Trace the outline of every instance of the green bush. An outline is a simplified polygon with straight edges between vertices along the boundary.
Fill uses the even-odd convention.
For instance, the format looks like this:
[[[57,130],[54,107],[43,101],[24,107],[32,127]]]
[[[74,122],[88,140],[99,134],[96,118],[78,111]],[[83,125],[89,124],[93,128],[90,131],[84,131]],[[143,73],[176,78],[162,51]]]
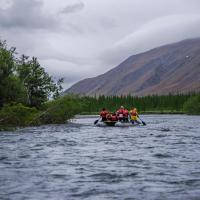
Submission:
[[[42,111],[39,111],[35,108],[33,108],[27,107],[21,104],[16,104],[12,105],[8,104],[3,107],[0,111],[0,130],[4,130],[11,127],[21,127],[33,125],[50,124],[59,124],[64,123],[75,115],[83,111],[84,107],[86,106],[81,99],[77,96],[66,96],[56,99],[58,100],[53,100],[48,102],[42,107]]]
[[[193,97],[192,97],[187,101],[184,103],[183,108],[184,112],[188,114],[200,114],[200,95],[197,96]]]
[[[3,126],[10,126],[19,127],[28,126],[36,115],[38,114],[38,111],[34,108],[30,108],[25,106],[20,103],[21,104],[8,105],[8,104],[3,107],[0,111],[0,125]]]
[[[78,96],[63,96],[65,97],[61,97],[56,100],[50,101],[45,105],[46,109],[40,116],[40,121],[42,124],[61,123],[65,123],[68,119],[72,118],[75,114],[77,114],[81,112],[85,106],[85,105]]]

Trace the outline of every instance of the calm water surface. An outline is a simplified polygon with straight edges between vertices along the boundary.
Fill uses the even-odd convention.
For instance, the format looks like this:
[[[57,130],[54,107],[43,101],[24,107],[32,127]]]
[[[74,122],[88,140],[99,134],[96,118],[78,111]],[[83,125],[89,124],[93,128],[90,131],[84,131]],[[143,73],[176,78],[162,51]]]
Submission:
[[[28,199],[41,200],[45,199],[52,200],[68,200],[89,199],[94,200],[105,199],[130,200],[132,199],[163,200],[167,199],[194,200],[200,199],[200,116],[168,115],[148,115],[140,117],[149,125],[138,127],[93,127],[94,118],[87,118],[74,120],[73,123],[61,125],[55,125],[36,127],[31,127],[13,132],[0,132],[0,200],[6,200],[12,199],[15,200]]]

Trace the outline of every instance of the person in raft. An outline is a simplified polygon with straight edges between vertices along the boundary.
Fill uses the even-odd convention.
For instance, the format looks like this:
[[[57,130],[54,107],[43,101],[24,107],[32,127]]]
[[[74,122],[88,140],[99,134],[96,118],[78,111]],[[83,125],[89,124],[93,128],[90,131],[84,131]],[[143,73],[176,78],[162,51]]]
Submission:
[[[117,112],[117,116],[119,120],[119,121],[126,122],[128,122],[128,117],[129,113],[127,109],[125,109],[122,105],[119,110],[117,110],[116,114]]]
[[[113,113],[111,116],[111,121],[118,121],[118,117],[117,117],[116,113]]]
[[[135,123],[140,124],[140,121],[138,121],[138,113],[136,108],[132,108],[129,113],[131,123],[134,124]]]
[[[107,119],[107,115],[110,113],[104,108],[103,107],[100,113],[100,115],[102,119],[102,121],[106,121]]]
[[[128,118],[129,114],[129,111],[126,109],[124,109],[123,114],[123,118],[124,122],[129,122]]]
[[[107,119],[107,121],[117,122],[118,120],[116,113],[111,113],[113,114],[109,113],[108,113],[106,117]]]

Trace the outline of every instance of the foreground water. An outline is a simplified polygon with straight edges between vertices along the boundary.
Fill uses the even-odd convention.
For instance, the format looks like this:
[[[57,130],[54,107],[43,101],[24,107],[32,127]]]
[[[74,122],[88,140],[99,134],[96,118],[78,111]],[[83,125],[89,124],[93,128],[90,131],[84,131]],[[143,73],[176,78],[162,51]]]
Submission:
[[[74,122],[70,124],[35,127],[26,128],[15,132],[0,132],[0,200],[38,199],[59,200],[65,199],[69,200],[78,199],[120,199],[118,200],[145,199],[151,200],[176,199],[184,200],[193,199],[200,199],[200,116],[168,115],[148,115],[141,118],[149,125],[138,127],[93,127],[94,118],[87,118],[74,120]]]

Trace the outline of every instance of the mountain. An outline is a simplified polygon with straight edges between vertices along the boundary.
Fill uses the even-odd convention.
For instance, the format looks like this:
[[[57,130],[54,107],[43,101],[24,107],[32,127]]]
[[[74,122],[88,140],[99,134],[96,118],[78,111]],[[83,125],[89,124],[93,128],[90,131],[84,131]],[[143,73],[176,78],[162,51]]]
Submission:
[[[141,96],[154,94],[185,93],[193,91],[200,92],[200,38],[195,39],[190,39],[167,45],[152,49],[146,52],[131,56],[119,65],[118,66],[103,74],[96,77],[82,80],[72,86],[72,87],[65,91],[65,93],[70,93],[94,96],[92,95],[127,95],[129,94]]]

